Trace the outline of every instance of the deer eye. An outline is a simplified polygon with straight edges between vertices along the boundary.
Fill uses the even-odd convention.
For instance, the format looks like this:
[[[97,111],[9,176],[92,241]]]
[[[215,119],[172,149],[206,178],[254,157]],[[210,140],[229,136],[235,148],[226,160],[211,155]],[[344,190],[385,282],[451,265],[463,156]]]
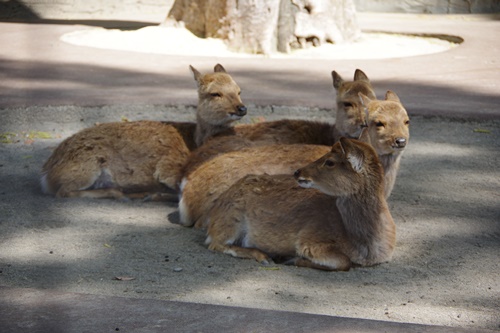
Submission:
[[[379,127],[385,127],[384,123],[380,121],[378,121],[377,123],[376,121],[376,126]]]
[[[219,93],[211,93],[210,95],[213,97],[221,97],[221,94]]]
[[[405,123],[405,125],[409,125],[410,124],[410,120],[406,120]]]
[[[324,163],[325,166],[330,167],[332,167],[336,164],[331,160],[326,160]]]
[[[346,108],[354,107],[353,106],[353,104],[349,102],[343,102],[343,106]]]
[[[241,91],[239,91],[238,93],[239,97],[241,95]]]

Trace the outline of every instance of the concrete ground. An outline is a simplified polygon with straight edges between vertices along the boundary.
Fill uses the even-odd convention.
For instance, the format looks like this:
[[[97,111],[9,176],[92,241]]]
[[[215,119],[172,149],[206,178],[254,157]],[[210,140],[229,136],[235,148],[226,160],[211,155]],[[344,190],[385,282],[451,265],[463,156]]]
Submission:
[[[465,41],[461,46],[442,53],[425,56],[376,60],[272,59],[167,56],[94,49],[69,45],[58,40],[62,34],[88,26],[61,21],[44,24],[0,23],[0,97],[1,133],[11,130],[10,121],[17,123],[24,113],[14,112],[31,108],[66,106],[89,107],[115,105],[137,109],[142,105],[194,105],[193,81],[188,69],[189,63],[206,72],[216,63],[221,62],[243,89],[242,95],[247,104],[257,106],[282,106],[330,109],[334,105],[330,73],[333,69],[346,76],[358,67],[368,73],[379,97],[388,89],[396,90],[411,117],[439,117],[446,120],[475,121],[496,127],[500,118],[500,44],[498,40],[500,21],[498,16],[442,16],[368,15],[360,15],[363,30],[459,35]],[[22,281],[16,286],[9,280],[8,286],[0,288],[0,326],[4,332],[32,331],[37,332],[129,331],[140,332],[270,332],[381,332],[479,332],[500,328],[491,323],[482,327],[461,326],[447,327],[329,316],[322,315],[158,300],[138,299],[82,293],[63,292],[34,286],[27,289]],[[11,264],[0,256],[0,285],[7,285],[6,273]],[[497,280],[491,302],[498,305]],[[498,187],[490,199],[499,204]],[[493,225],[492,235],[498,235],[498,218]],[[87,21],[82,23],[97,25],[103,23]],[[500,273],[495,265],[492,274]],[[25,122],[37,122],[28,117]],[[494,248],[499,248],[498,236]],[[3,182],[9,177],[2,174]]]

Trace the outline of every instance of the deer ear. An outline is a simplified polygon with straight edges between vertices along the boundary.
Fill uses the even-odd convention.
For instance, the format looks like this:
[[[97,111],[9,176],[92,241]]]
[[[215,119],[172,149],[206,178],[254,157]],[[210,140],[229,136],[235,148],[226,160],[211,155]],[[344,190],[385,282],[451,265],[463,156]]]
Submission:
[[[362,70],[358,69],[356,69],[354,75],[354,81],[363,81],[370,82],[368,77],[367,76]]]
[[[222,65],[221,64],[217,64],[214,68],[214,72],[219,72],[226,73],[226,71]]]
[[[342,78],[336,71],[332,71],[331,73],[333,80],[333,85],[335,89],[339,89],[339,87],[343,84],[344,80]]]
[[[358,94],[361,104],[366,108],[371,101],[372,103],[372,100],[367,96],[360,92]]]
[[[345,141],[345,137],[341,137],[338,142],[339,145],[341,149],[342,155],[344,158],[346,154],[346,152],[344,148]],[[334,149],[334,148],[333,146],[332,149],[332,153]]]
[[[361,150],[350,140],[346,138],[341,138],[340,140],[341,146],[344,152],[345,152],[345,156],[348,161],[351,165],[354,171],[359,173],[362,170],[364,161],[364,156]]]
[[[192,66],[191,65],[189,66],[194,75],[194,79],[198,82],[200,81],[201,76],[202,76],[200,72]]]
[[[358,139],[360,141],[371,145],[371,139],[370,139],[368,127],[366,126],[367,127],[363,127]]]
[[[398,96],[394,92],[389,90],[390,91],[387,91],[385,96],[385,100],[391,101],[400,102],[400,100]]]

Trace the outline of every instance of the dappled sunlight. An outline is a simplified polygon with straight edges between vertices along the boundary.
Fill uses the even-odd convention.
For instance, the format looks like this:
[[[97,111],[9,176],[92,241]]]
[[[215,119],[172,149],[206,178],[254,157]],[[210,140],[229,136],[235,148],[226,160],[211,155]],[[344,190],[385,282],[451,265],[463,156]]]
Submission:
[[[488,123],[454,122],[414,117],[411,121],[411,138],[403,157],[401,169],[389,205],[397,226],[397,244],[392,261],[372,267],[355,268],[348,272],[329,272],[279,265],[264,267],[252,260],[244,260],[209,251],[204,243],[205,231],[186,228],[169,223],[167,215],[177,210],[175,205],[140,201],[120,202],[114,200],[60,199],[41,194],[38,183],[40,167],[63,137],[46,140],[38,139],[31,145],[20,143],[2,145],[3,159],[1,181],[6,190],[0,202],[1,220],[0,265],[2,285],[10,287],[44,288],[65,292],[78,292],[97,295],[168,300],[314,313],[328,315],[468,327],[494,327],[499,284],[493,273],[499,271],[498,248],[500,244],[497,163],[497,125]],[[69,108],[52,109],[36,108],[38,124],[19,125],[19,119],[26,119],[32,112],[17,110],[8,119],[13,121],[9,129],[17,132],[21,129],[43,131],[64,128],[64,135],[102,119],[119,121],[120,117],[160,117],[185,110],[181,108],[149,107],[124,109],[111,107]],[[333,118],[326,110],[289,109],[284,107],[256,108],[254,115],[263,117],[296,116],[309,112],[320,120]],[[440,133],[441,128],[453,128],[452,135]]]
[[[493,304],[489,309],[471,309],[468,300],[470,296],[459,289],[443,294],[433,290],[432,286],[444,279],[461,285],[460,270],[442,272],[439,274],[429,273],[432,269],[426,266],[418,268],[417,274],[407,274],[408,267],[397,268],[393,265],[387,264],[371,268],[357,269],[346,272],[322,272],[301,268],[278,266],[264,267],[252,261],[247,266],[247,261],[226,257],[227,261],[238,260],[234,264],[245,267],[246,273],[240,274],[237,280],[214,280],[209,279],[188,293],[178,295],[173,299],[179,301],[265,309],[280,310],[336,316],[395,321],[432,324],[443,323],[443,315],[447,317],[446,322],[453,322],[457,325],[466,325],[480,317],[481,325],[494,324],[496,310]],[[394,275],[409,276],[402,285],[394,285]],[[386,297],[394,287],[403,291],[394,297]],[[345,297],[345,293],[352,292],[354,286],[357,297]],[[374,270],[383,272],[383,279],[371,274]],[[308,283],[303,283],[306,278]]]
[[[55,263],[74,264],[79,260],[88,260],[98,257],[104,252],[108,251],[105,237],[100,239],[94,236],[90,240],[82,239],[82,235],[74,233],[67,229],[50,230],[50,235],[45,231],[35,231],[20,233],[4,241],[0,245],[0,251],[4,257],[8,257],[10,262],[14,262],[18,265],[29,264],[37,264],[35,265]],[[60,251],[61,247],[65,249],[63,252]]]

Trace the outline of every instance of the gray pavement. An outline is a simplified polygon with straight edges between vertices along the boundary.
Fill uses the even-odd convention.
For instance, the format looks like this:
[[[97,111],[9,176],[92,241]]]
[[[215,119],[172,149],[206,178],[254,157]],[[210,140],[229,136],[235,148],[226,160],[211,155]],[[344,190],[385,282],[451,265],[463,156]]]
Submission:
[[[59,35],[85,26],[76,27],[70,22],[57,22],[49,24],[0,23],[0,117],[3,109],[39,105],[124,105],[159,104],[164,105],[195,104],[192,78],[188,70],[189,63],[206,71],[218,62],[222,63],[243,89],[243,98],[247,104],[260,106],[269,105],[301,106],[331,108],[334,98],[330,72],[336,70],[347,77],[358,67],[368,73],[380,97],[388,88],[397,92],[411,115],[438,116],[465,119],[500,120],[500,44],[497,39],[500,32],[499,17],[482,16],[426,17],[398,15],[360,15],[362,28],[366,30],[449,34],[462,37],[465,41],[461,46],[443,53],[409,58],[374,60],[300,60],[165,56],[94,49],[72,46],[59,41]],[[418,325],[284,312],[154,300],[143,300],[57,292],[46,290],[0,288],[0,328],[4,332],[227,332],[482,332],[477,330]]]
[[[490,331],[470,328],[466,329],[357,319],[299,313],[178,302],[172,301],[147,300],[68,293],[53,292],[44,290],[0,288],[0,300],[2,304],[0,311],[0,324],[3,332],[48,332],[52,333],[109,332],[275,332],[333,332],[344,333],[367,332],[444,333],[477,333]]]

